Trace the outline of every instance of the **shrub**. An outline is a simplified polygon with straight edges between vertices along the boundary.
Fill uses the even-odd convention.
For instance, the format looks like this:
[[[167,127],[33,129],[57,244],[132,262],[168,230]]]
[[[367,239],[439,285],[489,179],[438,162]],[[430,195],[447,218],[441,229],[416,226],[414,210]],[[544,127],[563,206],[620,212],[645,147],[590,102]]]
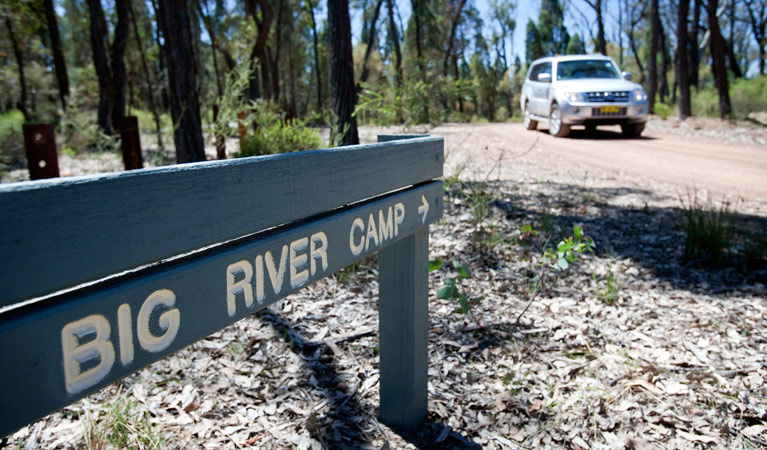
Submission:
[[[736,118],[743,118],[748,116],[751,112],[767,111],[767,76],[761,75],[752,79],[735,79],[730,81],[730,98],[733,109],[733,113]],[[692,110],[695,115],[711,117],[719,117],[718,95],[715,88],[712,84],[692,95]]]
[[[307,127],[303,121],[296,120],[291,124],[285,124],[284,116],[273,103],[259,101],[252,104],[250,121],[256,123],[258,131],[247,136],[241,143],[240,152],[234,156],[238,157],[255,156],[298,151],[322,147],[322,141],[318,133],[314,130]]]

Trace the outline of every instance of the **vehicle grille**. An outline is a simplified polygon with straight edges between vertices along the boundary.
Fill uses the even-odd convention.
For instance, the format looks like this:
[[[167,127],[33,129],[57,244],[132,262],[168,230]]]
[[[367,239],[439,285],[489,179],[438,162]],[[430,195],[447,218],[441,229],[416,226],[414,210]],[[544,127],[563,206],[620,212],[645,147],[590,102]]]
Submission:
[[[619,108],[617,112],[604,112],[599,108],[594,107],[592,110],[592,117],[616,117],[625,116],[627,113],[627,108],[623,107]]]
[[[626,91],[601,91],[599,92],[589,92],[585,93],[586,101],[591,102],[629,102],[630,92]]]

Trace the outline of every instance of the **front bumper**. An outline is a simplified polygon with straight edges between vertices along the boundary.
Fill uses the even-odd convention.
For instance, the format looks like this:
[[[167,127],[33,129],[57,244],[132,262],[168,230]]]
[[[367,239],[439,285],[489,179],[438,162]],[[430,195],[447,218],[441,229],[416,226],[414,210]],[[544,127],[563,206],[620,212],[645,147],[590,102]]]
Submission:
[[[648,105],[646,100],[633,102],[570,102],[567,100],[559,100],[559,105],[563,123],[571,125],[588,124],[622,124],[646,122],[648,113]]]

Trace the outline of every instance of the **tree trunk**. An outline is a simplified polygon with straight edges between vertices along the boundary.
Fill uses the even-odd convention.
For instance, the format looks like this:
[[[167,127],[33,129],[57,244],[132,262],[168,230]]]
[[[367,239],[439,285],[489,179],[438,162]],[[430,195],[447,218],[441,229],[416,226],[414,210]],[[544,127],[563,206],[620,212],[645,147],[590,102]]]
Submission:
[[[704,0],[694,0],[694,4],[692,20],[692,24],[690,38],[690,63],[689,67],[690,75],[690,85],[697,90],[699,82],[698,71],[699,67],[700,55],[698,40],[700,25],[701,3]]]
[[[370,31],[369,29],[365,56],[363,62],[362,71],[360,77],[360,85],[368,80],[369,72],[369,62],[374,46],[376,34],[376,25],[380,10],[383,0],[378,0],[374,12],[370,25]]]
[[[596,13],[597,23],[598,29],[597,40],[600,54],[607,55],[607,50],[605,34],[604,22],[602,12],[602,0],[595,0],[593,7]]]
[[[199,105],[195,83],[193,46],[186,0],[159,0],[159,22],[165,42],[164,48],[167,60],[174,62],[168,66],[171,112],[174,124],[174,140],[176,148],[177,162],[182,163],[205,160]]]
[[[393,7],[393,0],[387,0],[388,13],[389,19],[389,28],[390,38],[394,47],[395,55],[395,81],[398,88],[402,86],[402,70],[401,66],[402,62],[402,57],[398,33],[396,25]]]
[[[130,11],[129,0],[118,0],[115,4],[115,8],[117,16],[117,23],[115,27],[114,38],[111,50],[111,88],[110,86],[111,108],[110,114],[111,126],[115,133],[119,133],[122,120],[125,115],[125,96],[126,74],[124,60],[123,56],[129,32],[129,17]]]
[[[314,9],[311,0],[306,0],[306,5],[309,10],[312,24],[314,55],[314,59],[317,88],[317,111],[319,112],[323,111],[324,104],[322,92],[321,72],[319,63],[318,48],[318,39]]]
[[[328,38],[330,46],[329,70],[330,78],[330,100],[336,124],[335,135],[341,135],[341,145],[353,145],[359,143],[356,119],[353,114],[357,98],[354,80],[350,21],[348,0],[336,0],[328,2]]]
[[[412,12],[415,19],[415,34],[417,57],[417,63],[421,79],[425,85],[426,83],[426,72],[422,54],[421,37],[421,30],[420,19],[421,15],[418,0],[411,0]],[[427,99],[423,99],[423,117],[418,121],[421,123],[427,123],[430,119],[429,108]]]
[[[460,23],[461,14],[464,7],[466,3],[466,0],[460,0],[457,10],[455,14],[452,19],[451,23],[450,34],[447,41],[447,48],[444,55],[443,64],[443,76],[446,77],[448,76],[448,67],[449,59],[452,54],[457,28]]]
[[[709,0],[707,10],[710,35],[709,43],[712,61],[712,69],[719,98],[720,118],[730,118],[732,110],[729,94],[729,90],[725,60],[726,56],[726,44],[720,30],[717,13],[718,5],[718,0]]]
[[[65,61],[61,46],[56,15],[52,0],[44,0],[43,2],[51,43],[51,49],[53,54],[55,70],[58,86],[60,99],[62,103],[62,108],[66,111],[67,103],[67,99],[69,95],[69,83]]]
[[[734,31],[736,18],[735,13],[735,0],[729,0],[729,6],[728,10],[729,12],[730,28],[729,39],[727,42],[727,56],[730,69],[737,78],[743,78],[744,74],[739,65],[734,50]]]
[[[99,126],[105,133],[109,134],[113,133],[110,113],[112,109],[110,90],[112,85],[112,78],[107,53],[108,46],[107,37],[107,29],[106,22],[100,0],[88,0],[88,7],[90,15],[90,35],[94,64],[99,86],[99,104],[97,116],[97,121]]]
[[[666,38],[666,33],[661,22],[660,33],[661,39],[660,44],[661,67],[659,73],[659,93],[661,102],[665,102],[669,94],[667,75],[668,71],[668,66],[670,58]]]
[[[270,76],[269,63],[266,53],[266,47],[273,19],[273,12],[268,2],[264,0],[249,0],[245,2],[246,12],[252,19],[257,27],[257,36],[256,41],[251,52],[251,58],[253,74],[250,81],[250,87],[251,99],[254,94],[260,95],[258,88],[258,72],[255,65],[255,59],[259,60],[261,67],[260,73],[263,89],[263,96],[269,98],[271,97],[269,90],[270,85]]]
[[[660,24],[658,0],[651,0],[650,5],[650,31],[651,31],[648,68],[648,91],[649,113],[654,113],[655,98],[658,88],[657,58],[660,44]]]
[[[689,6],[690,0],[679,0],[677,22],[677,37],[676,62],[676,75],[679,92],[679,118],[682,120],[692,115],[691,110],[690,85],[688,61],[688,53],[687,53],[689,42],[687,33]]]
[[[153,86],[145,54],[132,4],[132,0],[128,0],[128,4],[130,9],[130,14],[138,48],[140,54],[141,62],[146,84],[147,91],[149,92],[149,100],[150,106],[154,119],[157,132],[157,139],[159,151],[164,151],[164,146],[162,140],[162,132],[160,118],[155,99]]]

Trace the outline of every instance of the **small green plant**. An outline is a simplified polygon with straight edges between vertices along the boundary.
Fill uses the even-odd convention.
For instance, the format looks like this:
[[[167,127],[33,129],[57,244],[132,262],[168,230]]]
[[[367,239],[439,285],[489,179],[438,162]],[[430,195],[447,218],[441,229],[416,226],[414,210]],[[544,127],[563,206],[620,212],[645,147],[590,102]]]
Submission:
[[[492,204],[493,198],[487,191],[483,184],[473,183],[467,186],[468,190],[466,202],[470,210],[471,216],[470,222],[473,226],[472,241],[475,247],[479,252],[483,259],[487,259],[494,248],[503,241],[503,236],[491,222],[492,214]]]
[[[459,306],[453,311],[468,314],[471,303],[475,303],[482,299],[470,299],[467,293],[461,290],[460,281],[464,279],[470,278],[472,274],[470,268],[457,260],[453,260],[452,264],[458,276],[446,278],[445,282],[437,291],[437,297],[446,300],[454,300],[458,302]],[[429,272],[441,269],[444,263],[438,258],[433,260],[429,261]]]
[[[518,325],[521,319],[537,297],[548,281],[550,269],[558,272],[562,272],[566,270],[577,261],[580,255],[585,252],[591,252],[595,247],[594,241],[589,237],[584,235],[582,228],[577,225],[573,227],[573,235],[566,237],[557,244],[556,248],[548,248],[547,244],[544,244],[544,249],[539,258],[539,261],[536,265],[536,273],[531,281],[528,293],[528,303],[513,324]],[[537,234],[531,225],[525,225],[523,228],[527,234]]]
[[[605,304],[612,305],[615,301],[622,286],[623,281],[613,269],[612,264],[608,261],[606,269],[606,273],[602,281],[604,284],[598,291],[598,296]],[[592,278],[597,285],[600,283],[597,278],[595,273],[592,273]]]
[[[687,191],[687,201],[680,197],[683,213],[681,224],[685,234],[685,247],[684,252],[685,258],[689,260],[698,259],[709,259],[717,268],[722,266],[732,241],[734,225],[734,217],[728,202],[722,202],[718,209],[709,201],[705,204],[698,199],[697,192],[691,193]]]

